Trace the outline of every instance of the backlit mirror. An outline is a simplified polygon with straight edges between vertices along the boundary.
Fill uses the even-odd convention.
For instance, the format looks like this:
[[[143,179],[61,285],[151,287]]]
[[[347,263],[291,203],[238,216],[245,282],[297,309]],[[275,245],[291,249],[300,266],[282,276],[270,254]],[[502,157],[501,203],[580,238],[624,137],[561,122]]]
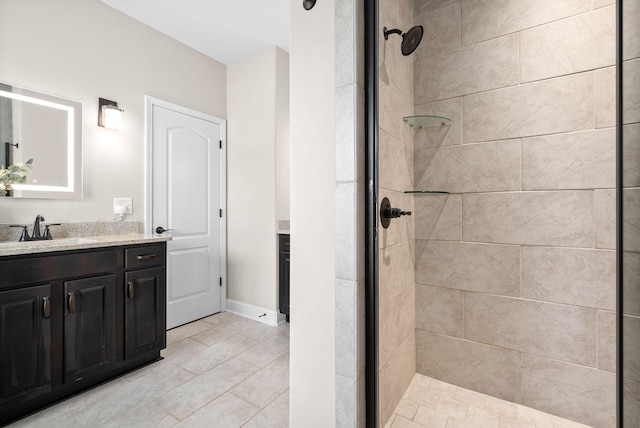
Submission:
[[[32,159],[24,184],[11,184],[12,190],[6,192],[6,197],[30,198],[82,199],[82,107],[80,103],[0,83],[0,170]]]

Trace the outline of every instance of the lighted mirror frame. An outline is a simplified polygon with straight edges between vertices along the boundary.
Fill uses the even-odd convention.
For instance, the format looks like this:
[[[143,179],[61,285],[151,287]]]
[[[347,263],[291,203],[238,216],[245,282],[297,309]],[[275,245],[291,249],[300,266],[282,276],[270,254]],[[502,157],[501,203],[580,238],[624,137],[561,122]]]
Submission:
[[[18,101],[30,103],[66,112],[67,122],[66,126],[67,130],[66,152],[67,164],[67,186],[61,186],[41,184],[13,184],[13,198],[39,198],[62,199],[82,199],[83,184],[82,179],[82,107],[81,103],[64,99],[57,97],[36,92],[8,84],[15,92],[0,90],[0,97],[4,97]]]

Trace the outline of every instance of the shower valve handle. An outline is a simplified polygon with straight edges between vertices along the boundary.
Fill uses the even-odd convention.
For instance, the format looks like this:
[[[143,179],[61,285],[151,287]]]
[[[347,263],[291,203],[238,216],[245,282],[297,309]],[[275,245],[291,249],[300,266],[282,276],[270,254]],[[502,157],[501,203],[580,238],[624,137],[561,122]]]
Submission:
[[[385,197],[381,202],[380,207],[380,220],[382,225],[385,229],[389,227],[392,218],[398,218],[404,215],[409,215],[413,214],[409,211],[403,211],[399,208],[392,208],[389,199]]]
[[[397,208],[390,208],[386,210],[385,211],[385,217],[392,218],[398,218],[404,215],[412,215],[412,212],[408,211],[402,211],[401,209]]]

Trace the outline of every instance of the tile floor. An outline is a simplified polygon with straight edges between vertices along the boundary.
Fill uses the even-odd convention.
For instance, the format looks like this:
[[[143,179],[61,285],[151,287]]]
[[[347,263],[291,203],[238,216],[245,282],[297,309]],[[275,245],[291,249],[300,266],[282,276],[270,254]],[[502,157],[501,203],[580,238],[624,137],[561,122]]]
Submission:
[[[450,384],[418,374],[416,374],[411,383],[386,426],[388,428],[543,428],[588,428],[587,426],[516,404]]]
[[[229,313],[225,312],[167,331],[167,348],[162,352],[163,360],[140,369],[14,423],[9,428],[106,427],[130,428],[161,427],[209,427],[288,428],[289,396],[289,324],[272,327]],[[583,425],[417,374],[385,428],[588,428]]]
[[[167,348],[162,352],[163,360],[140,369],[14,423],[10,428],[95,427],[136,427],[214,427],[280,428],[288,426],[289,401],[289,324],[272,327],[229,313],[225,312],[167,331]]]

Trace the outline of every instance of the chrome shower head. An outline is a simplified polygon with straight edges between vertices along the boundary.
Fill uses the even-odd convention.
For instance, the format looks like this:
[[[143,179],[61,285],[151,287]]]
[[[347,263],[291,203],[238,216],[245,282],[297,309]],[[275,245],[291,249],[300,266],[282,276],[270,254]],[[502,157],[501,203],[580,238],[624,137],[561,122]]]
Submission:
[[[402,36],[401,52],[405,56],[412,54],[418,46],[423,36],[424,30],[423,25],[418,25],[411,28],[406,32],[403,33],[400,29],[388,29],[385,27],[383,28],[385,40],[388,40],[389,34],[397,34]]]

